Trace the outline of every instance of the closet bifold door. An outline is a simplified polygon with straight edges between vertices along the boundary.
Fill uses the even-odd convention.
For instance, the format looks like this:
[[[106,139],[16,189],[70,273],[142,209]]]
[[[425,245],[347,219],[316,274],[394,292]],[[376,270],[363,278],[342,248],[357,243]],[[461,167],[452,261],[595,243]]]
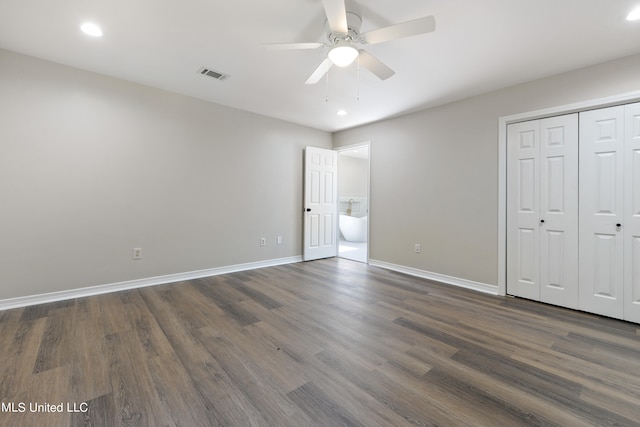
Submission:
[[[540,300],[539,269],[539,234],[538,230],[540,217],[539,210],[539,163],[540,127],[539,120],[517,123],[508,125],[507,132],[507,293],[519,297],[536,300]]]
[[[507,294],[572,308],[578,308],[578,200],[577,195],[578,181],[578,114],[573,114],[508,125],[507,135]]]
[[[625,124],[624,171],[624,211],[623,222],[620,223],[624,241],[624,319],[640,324],[640,103],[625,106]]]
[[[580,113],[580,153],[579,194],[580,202],[579,213],[580,219],[579,228],[580,250],[579,257],[580,309],[616,318],[623,318],[624,289],[623,284],[623,230],[624,149],[625,143],[624,116],[625,106],[618,106]]]
[[[547,303],[570,308],[578,308],[578,154],[578,114],[571,114],[540,120],[541,133],[540,196],[540,269],[541,301]]]

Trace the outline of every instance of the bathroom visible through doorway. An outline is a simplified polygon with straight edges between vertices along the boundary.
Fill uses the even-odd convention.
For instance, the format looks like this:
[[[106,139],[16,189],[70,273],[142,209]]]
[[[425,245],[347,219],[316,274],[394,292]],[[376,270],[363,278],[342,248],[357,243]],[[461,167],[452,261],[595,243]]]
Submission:
[[[369,255],[369,184],[370,150],[369,143],[359,145],[339,148],[338,175],[339,217],[339,257],[367,263]]]

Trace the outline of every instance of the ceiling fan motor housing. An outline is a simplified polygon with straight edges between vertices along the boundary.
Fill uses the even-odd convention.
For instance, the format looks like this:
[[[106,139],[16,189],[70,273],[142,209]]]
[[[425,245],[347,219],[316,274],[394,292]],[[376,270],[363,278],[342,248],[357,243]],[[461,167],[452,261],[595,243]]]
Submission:
[[[327,20],[326,25],[328,33],[328,38],[331,44],[334,44],[342,40],[354,42],[359,42],[359,37],[362,21],[360,16],[352,12],[347,12],[346,15],[347,20],[348,34],[334,33],[330,31],[329,25]]]

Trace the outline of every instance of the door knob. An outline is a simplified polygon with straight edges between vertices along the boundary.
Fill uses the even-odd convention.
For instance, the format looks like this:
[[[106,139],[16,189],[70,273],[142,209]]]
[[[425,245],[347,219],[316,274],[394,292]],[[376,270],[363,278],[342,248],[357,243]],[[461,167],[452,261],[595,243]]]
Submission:
[[[617,228],[621,228],[622,224],[621,223],[617,223],[616,226]]]
[[[311,209],[310,208],[306,208],[306,212],[311,212]]]
[[[546,220],[542,219],[541,218],[540,223],[545,223],[545,221]]]

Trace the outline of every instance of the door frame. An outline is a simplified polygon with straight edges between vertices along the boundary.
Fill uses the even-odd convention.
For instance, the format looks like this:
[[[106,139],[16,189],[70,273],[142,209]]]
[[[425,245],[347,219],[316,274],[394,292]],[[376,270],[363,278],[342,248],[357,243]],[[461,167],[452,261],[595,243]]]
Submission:
[[[506,215],[507,211],[507,125],[519,122],[550,117],[564,114],[575,113],[597,108],[602,108],[636,102],[640,102],[640,90],[627,93],[570,104],[505,116],[498,117],[498,245],[498,295],[506,296],[506,283],[507,249],[506,245],[507,231]]]
[[[366,146],[368,148],[367,169],[367,174],[366,178],[367,184],[367,204],[366,208],[367,212],[367,226],[366,257],[365,263],[369,265],[370,255],[371,216],[371,158],[372,154],[371,145],[371,141],[364,141],[364,142],[346,145],[335,148],[338,153],[338,159],[341,151],[347,151]],[[338,198],[337,205],[338,233],[340,233],[339,226],[340,202],[340,187],[339,183],[340,177],[340,161],[338,161],[338,189],[336,197]],[[336,249],[337,257],[339,257],[339,235],[336,241]]]

